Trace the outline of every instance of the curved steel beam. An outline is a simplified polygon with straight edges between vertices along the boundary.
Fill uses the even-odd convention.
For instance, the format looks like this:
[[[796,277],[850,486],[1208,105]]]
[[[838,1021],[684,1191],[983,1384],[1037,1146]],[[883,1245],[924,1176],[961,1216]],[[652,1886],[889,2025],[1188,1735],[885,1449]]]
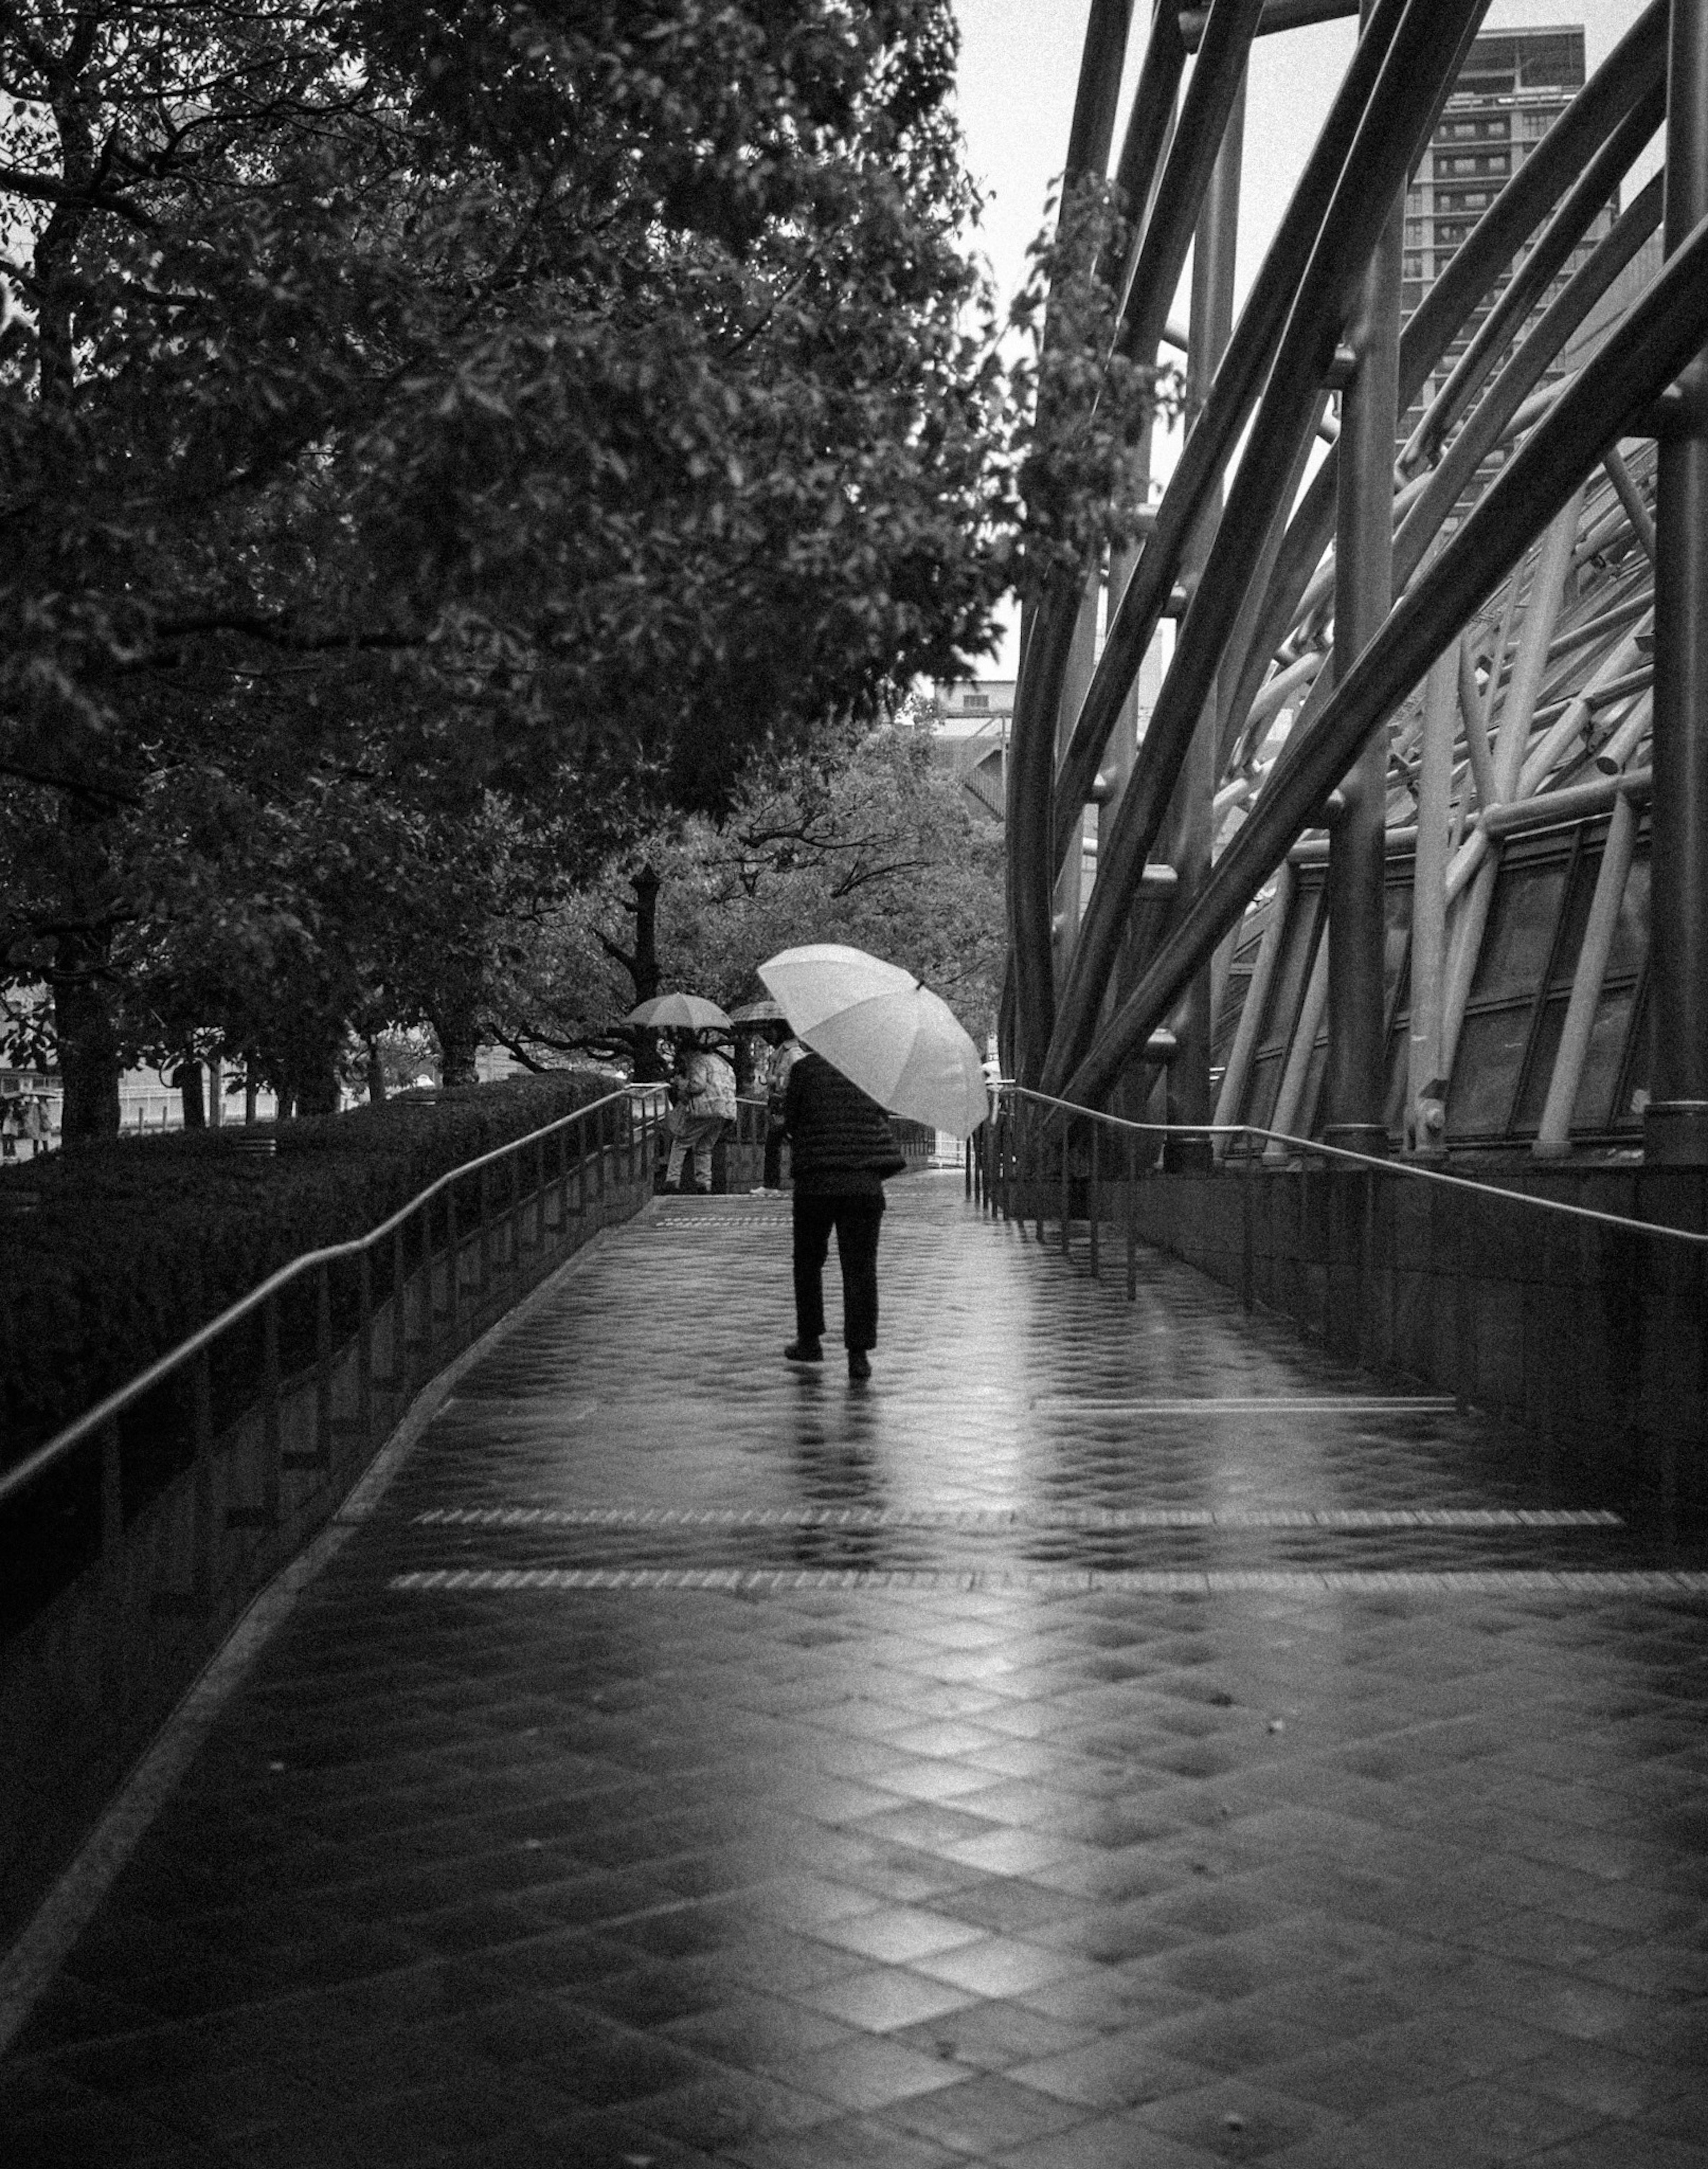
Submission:
[[[1548,287],[1665,117],[1665,86],[1657,82],[1650,87],[1615,129],[1562,200],[1495,302],[1403,448],[1399,464],[1407,471],[1431,460]]]
[[[1098,1010],[1124,933],[1131,893],[1157,831],[1242,596],[1264,546],[1272,509],[1313,416],[1339,332],[1394,196],[1403,186],[1445,85],[1455,78],[1485,0],[1411,0],[1393,35],[1296,295],[1203,577],[1188,610],[1171,667],[1113,827],[1108,865],[1101,866],[1069,969],[1044,1071],[1046,1091],[1052,1091],[1076,1065],[1095,1031]]]
[[[1141,362],[1153,356],[1164,333],[1206,189],[1243,75],[1263,0],[1216,0],[1157,184],[1155,203],[1141,237],[1123,298],[1113,351]]]
[[[1485,394],[1454,440],[1409,512],[1395,541],[1394,578],[1397,589],[1409,582],[1429,543],[1529,396],[1540,382],[1548,367],[1661,221],[1663,176],[1657,174],[1639,194],[1552,303]]]
[[[1032,1083],[1053,1031],[1055,994],[1049,936],[1055,874],[1052,814],[1056,727],[1081,584],[1067,573],[1051,573],[1038,606],[1035,637],[1028,640],[1015,697],[1008,831],[1010,943],[1015,965],[1020,1079]],[[1146,359],[1154,358],[1233,97],[1237,91],[1263,0],[1215,0],[1179,125],[1171,136],[1125,301],[1116,344]]]
[[[1221,859],[1204,894],[1159,951],[1138,987],[1073,1071],[1062,1095],[1088,1106],[1099,1104],[1146,1037],[1285,855],[1296,833],[1347,768],[1365,737],[1418,682],[1445,647],[1565,504],[1610,445],[1628,433],[1708,339],[1708,218],[1704,219],[1524,445],[1337,689],[1313,729],[1294,735],[1251,815]]]
[[[1052,676],[1058,689],[1067,653],[1059,599],[1047,589],[1037,610],[1023,614],[1021,655],[1010,743],[1006,817],[1010,842],[1007,868],[1009,958],[1018,1074],[1024,1076],[1035,1068],[1051,1028],[1054,1003],[1050,935],[1050,890],[1027,878],[1025,839],[1040,826],[1047,832],[1054,754],[1054,705],[1046,707],[1037,690],[1040,676]],[[1088,174],[1106,172],[1133,0],[1093,0],[1083,51],[1062,195]],[[1049,344],[1047,307],[1042,343]],[[1071,615],[1064,631],[1071,637]]]
[[[1650,0],[1650,5],[1576,97],[1466,237],[1402,331],[1399,395],[1402,410],[1409,407],[1450,342],[1529,234],[1632,107],[1665,81],[1669,0]],[[1292,519],[1239,665],[1237,688],[1222,717],[1223,744],[1231,748],[1333,534],[1336,455],[1331,451]]]
[[[1206,402],[1189,435],[1134,573],[1109,627],[1104,652],[1062,760],[1058,786],[1054,850],[1057,866],[1067,853],[1078,809],[1088,795],[1115,723],[1179,575],[1185,548],[1263,386],[1275,340],[1282,329],[1368,100],[1404,11],[1406,0],[1386,0],[1366,28],[1250,292]]]

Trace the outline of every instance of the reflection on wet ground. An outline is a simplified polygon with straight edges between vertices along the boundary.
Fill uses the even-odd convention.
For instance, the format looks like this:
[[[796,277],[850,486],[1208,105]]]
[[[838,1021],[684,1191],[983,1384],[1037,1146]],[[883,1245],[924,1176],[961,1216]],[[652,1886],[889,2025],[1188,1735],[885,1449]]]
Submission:
[[[881,1260],[885,1318],[871,1386],[779,1362],[790,1329],[786,1215],[757,1203],[652,1207],[462,1380],[378,1508],[261,1660],[0,2070],[7,2162],[742,2164],[751,2169],[1144,2165],[1708,2165],[1708,1559],[1694,1537],[1450,1403],[1338,1366],[1184,1270],[1147,1256],[1137,1303],[965,1207],[953,1177],[895,1185]]]

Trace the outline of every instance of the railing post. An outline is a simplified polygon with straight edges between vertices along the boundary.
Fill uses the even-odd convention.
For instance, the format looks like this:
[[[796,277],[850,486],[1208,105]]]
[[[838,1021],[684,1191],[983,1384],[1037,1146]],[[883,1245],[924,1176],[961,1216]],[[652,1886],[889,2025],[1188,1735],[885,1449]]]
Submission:
[[[359,1333],[357,1351],[358,1388],[358,1420],[360,1433],[365,1442],[371,1443],[373,1433],[373,1372],[372,1353],[373,1310],[371,1255],[370,1250],[364,1246],[359,1255]]]
[[[101,1658],[100,1664],[101,1697],[104,1715],[118,1731],[126,1704],[125,1671],[125,1572],[121,1437],[117,1420],[104,1424],[100,1433],[101,1526],[100,1557]]]
[[[1249,1314],[1254,1308],[1254,1234],[1255,1207],[1253,1186],[1253,1174],[1251,1154],[1246,1154],[1240,1175],[1242,1185],[1242,1244],[1241,1283],[1241,1294],[1243,1309]]]
[[[210,1350],[205,1347],[194,1358],[192,1373],[194,1454],[193,1515],[192,1598],[197,1612],[205,1612],[211,1608],[215,1574],[214,1448]]]
[[[608,1107],[602,1103],[595,1111],[593,1146],[595,1196],[601,1206],[605,1200],[607,1179],[605,1159]]]
[[[1063,1122],[1061,1130],[1061,1250],[1064,1258],[1071,1255],[1070,1234],[1071,1196],[1071,1158],[1073,1129],[1072,1119],[1069,1117]]]
[[[447,1185],[445,1192],[448,1263],[448,1310],[446,1314],[454,1341],[460,1325],[460,1240],[454,1182]]]
[[[1136,1155],[1133,1133],[1128,1131],[1125,1135],[1126,1212],[1125,1216],[1126,1260],[1126,1296],[1130,1302],[1136,1301],[1137,1288],[1136,1178]]]
[[[490,1167],[483,1163],[477,1171],[479,1215],[478,1271],[476,1295],[477,1305],[483,1305],[489,1298],[492,1272],[492,1218],[489,1180]]]
[[[1088,1251],[1089,1271],[1093,1277],[1099,1277],[1099,1212],[1100,1124],[1093,1116],[1090,1122],[1090,1150],[1088,1196]]]
[[[278,1297],[269,1298],[263,1308],[263,1444],[262,1512],[264,1527],[277,1527],[281,1511],[282,1431],[281,1427],[281,1370],[279,1345]]]
[[[331,1265],[322,1262],[316,1274],[316,1456],[318,1467],[329,1468],[332,1461],[333,1426],[333,1351],[331,1312]]]
[[[392,1390],[404,1394],[407,1388],[407,1276],[406,1223],[394,1230],[392,1239],[391,1292],[392,1313],[391,1349],[391,1377],[387,1383]]]

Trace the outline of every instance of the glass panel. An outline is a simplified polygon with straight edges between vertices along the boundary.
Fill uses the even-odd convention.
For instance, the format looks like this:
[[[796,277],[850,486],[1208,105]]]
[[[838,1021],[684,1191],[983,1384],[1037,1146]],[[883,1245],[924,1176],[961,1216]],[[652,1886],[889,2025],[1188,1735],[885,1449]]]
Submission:
[[[1551,989],[1569,991],[1575,973],[1603,855],[1601,843],[1589,845],[1579,855],[1563,913],[1559,939],[1555,946]]]
[[[1614,1111],[1611,1104],[1625,1054],[1634,1001],[1634,990],[1627,989],[1604,996],[1597,1010],[1572,1118],[1573,1131],[1600,1131],[1610,1127]]]
[[[1471,993],[1472,1005],[1528,994],[1535,989],[1546,967],[1567,871],[1562,860],[1541,864],[1510,861],[1501,870]]]
[[[1643,991],[1628,1039],[1627,1066],[1618,1106],[1612,1111],[1609,1127],[1621,1129],[1640,1129],[1648,1089],[1651,1052],[1647,991]]]
[[[1456,1049],[1448,1104],[1448,1130],[1452,1138],[1504,1135],[1518,1079],[1518,1071],[1529,1034],[1531,1007],[1528,1004],[1466,1017]]]
[[[1523,1083],[1513,1121],[1514,1129],[1532,1134],[1540,1127],[1569,1003],[1569,989],[1550,996],[1543,1010],[1533,1056]]]

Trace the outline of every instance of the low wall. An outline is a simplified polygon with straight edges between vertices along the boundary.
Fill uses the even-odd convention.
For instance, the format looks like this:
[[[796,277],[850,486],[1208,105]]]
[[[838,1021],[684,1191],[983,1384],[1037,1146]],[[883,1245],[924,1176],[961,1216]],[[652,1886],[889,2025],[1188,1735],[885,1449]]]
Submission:
[[[375,1303],[364,1378],[359,1340],[347,1344],[333,1357],[327,1450],[322,1460],[317,1378],[313,1369],[284,1381],[273,1418],[258,1404],[218,1438],[204,1485],[189,1469],[125,1518],[124,1545],[111,1574],[93,1570],[71,1584],[0,1649],[0,1948],[22,1927],[130,1769],[255,1596],[332,1518],[423,1386],[601,1228],[632,1217],[649,1196],[651,1171],[639,1150],[614,1145],[586,1158],[572,1185],[551,1184],[495,1218],[486,1244],[473,1232],[458,1244],[459,1303],[451,1319],[450,1258],[443,1250],[404,1284],[404,1332],[396,1334],[390,1300]],[[212,1522],[211,1586],[205,1599],[191,1596],[200,1529]],[[402,1373],[394,1369],[400,1340],[407,1351]]]
[[[1451,1185],[1322,1166],[1153,1175],[1139,1182],[1132,1203],[1139,1236],[1295,1323],[1334,1352],[1371,1368],[1400,1371],[1568,1447],[1614,1479],[1696,1511],[1708,1510],[1708,1250],[1519,1204],[1477,1180]],[[1708,1170],[1629,1167],[1502,1173],[1487,1180],[1525,1194],[1661,1225],[1708,1230]],[[1117,1191],[1100,1207],[1108,1218],[1124,1217],[1128,1200]]]

